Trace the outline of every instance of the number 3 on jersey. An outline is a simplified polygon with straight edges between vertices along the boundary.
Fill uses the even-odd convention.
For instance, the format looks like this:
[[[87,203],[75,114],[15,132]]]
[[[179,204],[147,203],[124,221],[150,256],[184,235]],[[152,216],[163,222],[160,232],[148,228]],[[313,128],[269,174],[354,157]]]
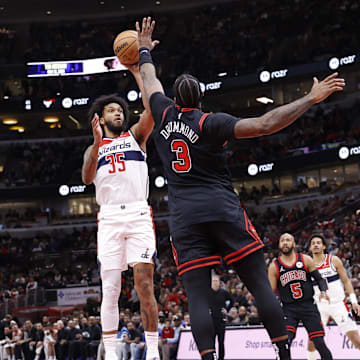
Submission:
[[[290,284],[290,288],[292,293],[293,298],[295,299],[299,299],[303,297],[303,293],[302,290],[301,285],[298,281],[297,283]]]
[[[183,140],[178,139],[171,141],[171,151],[176,153],[176,160],[172,161],[172,168],[175,172],[180,173],[186,173],[190,171],[191,167],[191,160],[187,143]]]

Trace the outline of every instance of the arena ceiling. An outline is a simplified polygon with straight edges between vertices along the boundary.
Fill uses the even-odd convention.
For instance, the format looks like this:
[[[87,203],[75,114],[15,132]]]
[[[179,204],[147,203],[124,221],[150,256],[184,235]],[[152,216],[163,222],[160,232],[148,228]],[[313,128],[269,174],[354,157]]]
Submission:
[[[234,1],[235,0],[55,0],[50,1],[42,0],[0,0],[0,23],[4,24],[8,23],[29,22],[37,21],[45,22],[54,21],[62,19],[72,19],[99,18],[121,16],[128,14],[134,14],[145,15],[160,11],[177,10],[204,5]]]

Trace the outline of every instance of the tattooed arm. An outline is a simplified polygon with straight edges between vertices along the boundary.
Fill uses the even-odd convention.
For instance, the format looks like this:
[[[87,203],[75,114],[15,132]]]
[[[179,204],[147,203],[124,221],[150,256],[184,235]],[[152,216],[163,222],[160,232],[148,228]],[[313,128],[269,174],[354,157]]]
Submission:
[[[279,107],[259,117],[255,118],[242,119],[237,122],[234,130],[235,134],[235,138],[245,138],[256,137],[264,135],[268,135],[277,132],[291,124],[310,108],[313,104],[318,103],[324,100],[334,92],[343,90],[345,83],[344,79],[340,78],[336,78],[339,73],[334,73],[320,82],[315,77],[312,88],[309,94],[291,103]]]

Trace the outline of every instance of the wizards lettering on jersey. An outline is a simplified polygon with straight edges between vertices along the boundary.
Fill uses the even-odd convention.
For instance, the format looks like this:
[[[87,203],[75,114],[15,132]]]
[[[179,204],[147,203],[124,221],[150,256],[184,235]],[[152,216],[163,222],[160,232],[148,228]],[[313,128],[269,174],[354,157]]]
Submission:
[[[131,143],[124,140],[122,143],[117,143],[117,144],[106,147],[99,149],[98,155],[98,159],[99,159],[105,154],[111,152],[117,152],[115,151],[131,148]]]
[[[195,143],[199,138],[199,135],[194,132],[194,130],[184,123],[180,121],[170,121],[165,125],[164,129],[160,131],[160,133],[166,140],[170,137],[171,133],[175,133],[173,132],[179,133],[183,135],[188,138],[191,143]]]
[[[294,280],[298,280],[307,281],[306,272],[307,271],[301,270],[295,270],[287,272],[280,276],[280,280],[281,284],[283,287],[289,282]]]

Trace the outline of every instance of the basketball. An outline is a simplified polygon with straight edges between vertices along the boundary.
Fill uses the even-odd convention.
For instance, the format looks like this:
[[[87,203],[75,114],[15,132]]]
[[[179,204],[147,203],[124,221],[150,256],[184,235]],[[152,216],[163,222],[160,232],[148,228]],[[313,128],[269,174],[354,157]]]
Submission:
[[[113,45],[113,49],[115,54],[123,65],[131,65],[137,63],[139,60],[138,44],[137,37],[137,32],[133,30],[126,30],[117,35],[114,41]]]

